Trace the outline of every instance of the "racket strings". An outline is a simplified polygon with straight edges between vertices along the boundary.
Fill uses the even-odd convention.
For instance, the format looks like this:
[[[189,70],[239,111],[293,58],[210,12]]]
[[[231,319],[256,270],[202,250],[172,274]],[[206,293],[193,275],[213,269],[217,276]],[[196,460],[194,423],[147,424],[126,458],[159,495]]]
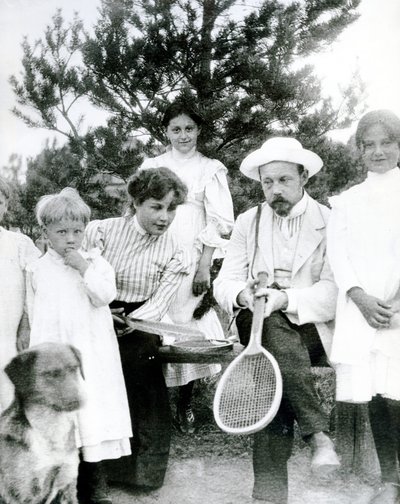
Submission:
[[[227,428],[244,428],[255,424],[268,415],[275,398],[277,385],[274,367],[268,357],[264,353],[254,355],[246,356],[242,359],[231,369],[221,393],[219,407],[219,415],[222,422]]]

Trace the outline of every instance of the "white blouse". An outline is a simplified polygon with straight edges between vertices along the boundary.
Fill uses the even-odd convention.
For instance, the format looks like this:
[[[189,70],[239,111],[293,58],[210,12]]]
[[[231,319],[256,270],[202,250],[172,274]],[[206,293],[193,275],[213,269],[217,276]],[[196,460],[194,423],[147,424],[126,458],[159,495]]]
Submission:
[[[178,207],[175,219],[171,225],[171,229],[186,246],[194,246],[201,251],[204,245],[218,249],[216,256],[223,257],[228,241],[221,237],[230,233],[234,224],[233,205],[226,177],[227,169],[220,161],[206,157],[196,150],[186,156],[173,149],[157,157],[146,159],[142,164],[141,169],[164,167],[171,169],[188,187],[188,197],[186,203]]]

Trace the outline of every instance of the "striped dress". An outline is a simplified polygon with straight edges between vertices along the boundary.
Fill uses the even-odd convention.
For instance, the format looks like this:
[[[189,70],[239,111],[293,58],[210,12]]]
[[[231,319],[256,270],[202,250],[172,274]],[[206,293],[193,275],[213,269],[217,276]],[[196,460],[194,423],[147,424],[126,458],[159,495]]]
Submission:
[[[86,250],[96,246],[102,250],[102,256],[113,266],[116,275],[117,299],[129,303],[146,301],[143,305],[132,313],[132,317],[147,320],[160,321],[168,311],[171,302],[183,279],[189,272],[191,260],[187,251],[180,246],[172,234],[168,231],[159,236],[151,235],[141,228],[135,216],[125,216],[98,221],[93,221],[86,227],[86,237],[83,245]]]

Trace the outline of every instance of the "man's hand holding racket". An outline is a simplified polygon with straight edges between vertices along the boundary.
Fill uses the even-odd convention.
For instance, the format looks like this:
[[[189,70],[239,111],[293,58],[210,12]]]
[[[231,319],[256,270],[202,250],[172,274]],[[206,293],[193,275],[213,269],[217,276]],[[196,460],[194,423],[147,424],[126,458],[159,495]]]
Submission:
[[[240,308],[246,309],[246,308],[252,311],[254,310],[254,290],[249,286],[250,282],[249,282],[245,289],[239,292],[239,293],[236,300],[237,304]]]
[[[266,297],[266,302],[264,310],[264,318],[269,317],[274,311],[285,310],[288,305],[288,297],[285,291],[268,287],[259,287],[258,284],[259,284],[258,280],[250,280],[247,284],[246,288],[239,293],[237,297],[237,302],[240,307],[247,308],[252,311],[254,310],[254,298]]]
[[[264,310],[264,318],[269,317],[273,312],[286,309],[288,305],[288,297],[286,292],[284,291],[272,288],[260,288],[255,291],[254,295],[257,299],[257,297],[266,297],[266,302]]]

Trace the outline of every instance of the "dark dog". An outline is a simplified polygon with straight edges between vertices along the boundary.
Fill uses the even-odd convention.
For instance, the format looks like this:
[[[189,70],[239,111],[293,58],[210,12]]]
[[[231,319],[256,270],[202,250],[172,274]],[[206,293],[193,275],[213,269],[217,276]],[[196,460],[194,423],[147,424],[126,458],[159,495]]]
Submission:
[[[15,399],[11,406],[0,416],[0,504],[73,504],[77,503],[76,485],[79,459],[75,439],[74,411],[80,407],[83,399],[80,385],[82,372],[80,355],[77,349],[69,345],[46,343],[20,353],[9,363],[5,370],[15,387]]]

